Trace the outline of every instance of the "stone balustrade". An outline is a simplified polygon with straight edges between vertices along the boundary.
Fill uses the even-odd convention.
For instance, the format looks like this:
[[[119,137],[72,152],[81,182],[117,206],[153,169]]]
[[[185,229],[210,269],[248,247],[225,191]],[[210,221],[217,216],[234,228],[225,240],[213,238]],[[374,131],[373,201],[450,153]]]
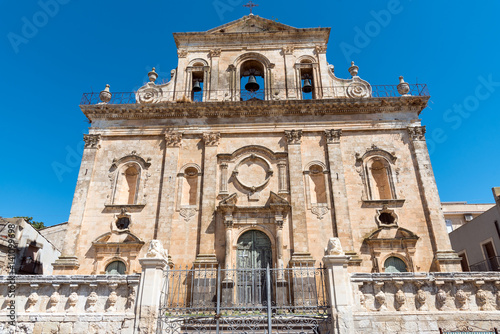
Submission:
[[[70,275],[66,276],[15,276],[15,298],[17,333],[84,333],[90,330],[118,333],[132,333],[134,325],[136,297],[140,279],[140,275],[109,276],[103,275],[84,276],[78,275]],[[0,301],[0,323],[7,324],[9,311],[8,307],[10,303],[7,292],[9,282],[6,276],[0,276],[0,289],[2,297]]]
[[[439,328],[457,329],[458,324],[462,323],[472,328],[478,328],[488,330],[498,326],[500,320],[500,273],[491,272],[459,273],[446,273],[390,273],[352,274],[351,279],[354,301],[353,313],[354,323],[357,333],[380,333],[407,331],[423,333],[437,333]]]

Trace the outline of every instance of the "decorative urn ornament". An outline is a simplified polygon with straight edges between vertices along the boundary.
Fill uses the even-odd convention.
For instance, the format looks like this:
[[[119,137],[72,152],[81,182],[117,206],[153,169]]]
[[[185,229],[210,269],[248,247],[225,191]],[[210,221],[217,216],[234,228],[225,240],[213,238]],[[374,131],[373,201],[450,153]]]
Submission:
[[[351,66],[348,70],[351,75],[352,76],[354,77],[358,75],[359,69],[359,67],[354,64],[354,61],[351,62]]]
[[[410,87],[408,83],[405,82],[403,76],[400,76],[399,78],[400,82],[397,87],[398,92],[403,96],[409,96]]]
[[[112,95],[112,93],[110,93],[109,88],[110,87],[109,84],[106,84],[106,86],[104,90],[100,92],[99,96],[100,100],[104,103],[108,103],[111,99]]]
[[[155,71],[155,66],[154,68],[153,66],[152,71],[151,70],[148,74],[149,81],[154,83],[156,80],[158,76],[158,75]]]

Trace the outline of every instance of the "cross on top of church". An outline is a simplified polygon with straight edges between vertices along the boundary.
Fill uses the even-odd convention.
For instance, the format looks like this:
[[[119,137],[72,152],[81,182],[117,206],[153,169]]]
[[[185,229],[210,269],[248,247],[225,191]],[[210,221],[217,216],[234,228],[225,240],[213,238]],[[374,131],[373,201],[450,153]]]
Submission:
[[[258,6],[260,6],[254,3],[251,0],[245,5],[242,6],[246,7],[250,9],[250,15],[253,15],[253,8]]]

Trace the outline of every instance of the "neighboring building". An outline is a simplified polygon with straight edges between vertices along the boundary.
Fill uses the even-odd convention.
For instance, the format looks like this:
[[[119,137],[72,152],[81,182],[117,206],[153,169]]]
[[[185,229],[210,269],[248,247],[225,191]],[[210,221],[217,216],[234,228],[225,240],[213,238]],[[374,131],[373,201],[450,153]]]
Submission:
[[[463,271],[500,271],[500,188],[493,188],[493,194],[497,203],[488,210],[450,233],[450,237],[453,248],[462,259],[462,267]]]
[[[51,275],[53,272],[52,264],[62,253],[48,240],[30,224],[21,218],[0,218],[0,258],[1,274],[7,274],[9,261],[7,257],[9,241],[8,230],[10,224],[15,225],[15,238],[17,245],[17,249],[15,261],[15,273],[25,275]]]
[[[469,204],[466,202],[442,202],[441,204],[445,219],[448,233],[449,233],[482,214],[490,209],[496,205],[494,204]]]
[[[60,251],[62,251],[65,239],[68,226],[67,222],[55,225],[43,228],[44,229],[39,230],[39,233],[45,237],[48,240]]]

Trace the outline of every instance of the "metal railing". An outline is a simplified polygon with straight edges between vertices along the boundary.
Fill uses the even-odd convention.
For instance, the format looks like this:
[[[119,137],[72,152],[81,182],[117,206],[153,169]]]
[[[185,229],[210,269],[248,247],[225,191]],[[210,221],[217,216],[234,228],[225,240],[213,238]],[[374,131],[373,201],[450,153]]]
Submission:
[[[197,92],[191,95],[187,101],[196,102],[204,102],[204,96],[211,95],[221,97],[216,101],[242,101],[287,99],[287,94],[293,93],[299,96],[298,99],[312,99],[316,96],[315,89],[309,94],[303,94],[298,90],[279,88],[267,88],[252,92],[245,90],[238,91],[226,90],[213,90]],[[397,85],[371,85],[371,92],[365,92],[364,96],[368,95],[373,98],[390,97],[397,97],[401,96],[398,91]],[[337,86],[333,87],[323,87],[319,93],[323,95],[322,99],[342,98],[352,96],[352,86]],[[113,92],[110,100],[107,104],[115,105],[122,104],[133,104],[137,103],[137,92]],[[99,97],[99,92],[83,93],[80,105],[93,105],[102,103]],[[430,96],[428,89],[426,84],[410,84],[410,90],[408,95],[415,96]],[[186,102],[183,92],[162,91],[163,96],[177,96],[170,101],[179,101]],[[146,92],[138,94],[150,94]]]
[[[439,328],[439,333],[442,334],[498,334],[498,329],[496,328],[491,329],[493,330],[485,331],[476,331],[470,330],[452,331],[446,330]]]
[[[262,333],[273,328],[272,333],[287,332],[315,332],[330,319],[324,272],[324,268],[305,267],[276,269],[223,269],[212,266],[200,268],[170,269],[165,272],[160,311],[159,326],[161,333],[182,333],[190,331],[204,333],[237,332]]]
[[[491,257],[483,261],[473,264],[469,266],[470,271],[486,272],[491,271],[500,271],[500,256],[495,256],[497,257]]]

